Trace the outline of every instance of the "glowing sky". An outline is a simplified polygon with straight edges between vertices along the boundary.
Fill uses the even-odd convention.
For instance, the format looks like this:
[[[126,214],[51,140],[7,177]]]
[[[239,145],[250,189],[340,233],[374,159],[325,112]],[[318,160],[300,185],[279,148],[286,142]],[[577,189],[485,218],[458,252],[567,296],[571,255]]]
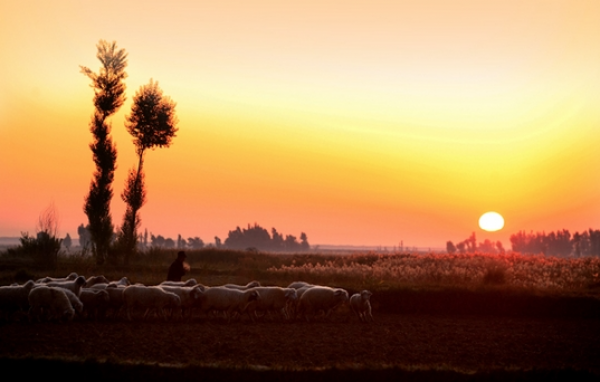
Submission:
[[[89,149],[93,91],[79,64],[97,71],[96,44],[101,39],[114,41],[128,52],[127,102],[111,120],[118,153],[112,208],[113,223],[121,224],[125,206],[120,197],[127,171],[136,163],[134,145],[123,124],[135,91],[152,77],[176,103],[180,130],[171,147],[146,153],[147,204],[141,209],[142,229],[171,238],[199,236],[206,242],[227,238],[227,231],[254,223],[298,236],[305,231],[311,244],[396,245],[444,247],[447,240],[461,241],[475,231],[479,240],[500,240],[509,248],[509,234],[524,231],[583,230],[600,226],[600,1],[513,1],[189,1],[56,1],[48,2],[11,0],[0,3],[0,47],[2,54],[0,82],[0,236],[19,236],[21,232],[33,232],[39,215],[53,203],[60,218],[59,232],[77,238],[76,227],[88,220],[82,210],[94,167]],[[491,234],[478,228],[479,215],[492,209],[505,217],[505,229]]]

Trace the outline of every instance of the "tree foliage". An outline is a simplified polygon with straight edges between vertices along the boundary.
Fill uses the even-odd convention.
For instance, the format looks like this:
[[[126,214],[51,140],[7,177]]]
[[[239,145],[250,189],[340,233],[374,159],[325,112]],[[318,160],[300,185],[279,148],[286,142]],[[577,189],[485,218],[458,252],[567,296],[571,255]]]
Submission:
[[[97,264],[102,265],[107,257],[114,228],[110,211],[110,204],[113,194],[112,185],[116,163],[117,151],[110,135],[110,125],[107,124],[106,119],[117,111],[123,104],[125,100],[125,85],[124,80],[127,76],[125,69],[127,65],[127,54],[124,49],[117,49],[116,42],[109,43],[101,39],[97,45],[97,57],[101,64],[100,72],[96,73],[86,67],[80,66],[82,73],[92,80],[91,86],[94,90],[94,102],[95,110],[90,127],[94,140],[90,145],[96,167],[88,194],[85,198],[84,211],[89,219],[89,229]]]
[[[249,225],[245,230],[238,227],[233,231],[229,231],[227,239],[224,242],[225,247],[231,249],[243,249],[254,248],[259,250],[278,251],[299,251],[308,250],[310,247],[305,233],[301,233],[300,237],[301,241],[300,243],[294,235],[286,235],[285,237],[272,227],[272,237],[267,230],[255,223],[253,226]]]
[[[127,130],[134,138],[134,143],[137,150],[138,156],[142,157],[145,150],[157,147],[169,147],[178,129],[176,126],[178,122],[175,112],[176,103],[171,100],[169,96],[164,96],[162,91],[156,82],[151,79],[149,83],[143,86],[137,91],[133,101],[132,109],[130,115],[126,117],[126,125]]]
[[[131,114],[127,116],[125,125],[129,133],[133,136],[138,158],[138,164],[137,169],[131,169],[123,192],[121,196],[127,206],[120,233],[118,242],[125,255],[125,264],[129,263],[130,259],[135,253],[138,238],[137,233],[140,223],[139,211],[146,201],[146,192],[144,182],[144,155],[147,149],[153,149],[157,147],[169,147],[178,130],[175,109],[176,104],[168,97],[164,95],[158,84],[151,79],[148,85],[141,86],[134,96]]]
[[[510,236],[513,251],[528,254],[538,254],[540,253],[551,256],[564,257],[572,255],[577,257],[582,256],[600,256],[600,230],[596,230],[590,229],[581,233],[576,232],[573,236],[568,230],[564,229],[554,232],[546,233],[544,232],[528,233],[521,231]]]

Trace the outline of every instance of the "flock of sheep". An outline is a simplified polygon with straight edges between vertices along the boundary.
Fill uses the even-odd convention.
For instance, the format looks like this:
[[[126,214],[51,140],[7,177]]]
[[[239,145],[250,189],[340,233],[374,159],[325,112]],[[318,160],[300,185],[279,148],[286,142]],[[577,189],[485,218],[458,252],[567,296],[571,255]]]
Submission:
[[[69,321],[77,317],[82,318],[125,317],[129,320],[147,317],[151,314],[166,320],[176,317],[190,319],[196,310],[208,315],[222,316],[229,322],[247,315],[252,321],[267,316],[278,316],[281,320],[304,319],[308,321],[320,315],[328,318],[333,310],[342,305],[348,305],[362,322],[373,321],[370,300],[372,293],[366,289],[351,296],[345,289],[314,285],[298,281],[286,287],[262,286],[255,280],[245,285],[229,284],[209,287],[199,284],[193,278],[183,282],[164,282],[156,286],[134,285],[125,277],[118,281],[109,281],[103,276],[93,276],[88,278],[72,273],[64,278],[45,277],[36,281],[30,280],[22,285],[0,286],[0,311],[6,320],[25,315],[29,321]]]

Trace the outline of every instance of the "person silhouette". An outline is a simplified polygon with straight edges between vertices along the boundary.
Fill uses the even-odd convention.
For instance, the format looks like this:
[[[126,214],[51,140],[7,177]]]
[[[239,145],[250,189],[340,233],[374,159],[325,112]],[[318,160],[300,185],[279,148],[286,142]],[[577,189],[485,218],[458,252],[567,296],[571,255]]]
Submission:
[[[181,281],[182,276],[189,270],[189,265],[184,262],[187,257],[184,251],[179,251],[176,258],[170,266],[168,272],[167,281]]]

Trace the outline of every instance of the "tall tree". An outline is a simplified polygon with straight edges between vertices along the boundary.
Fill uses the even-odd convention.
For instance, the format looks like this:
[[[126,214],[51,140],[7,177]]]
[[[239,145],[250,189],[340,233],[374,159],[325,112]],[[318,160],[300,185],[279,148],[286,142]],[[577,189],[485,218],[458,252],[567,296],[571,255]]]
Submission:
[[[128,204],[120,234],[120,238],[125,254],[125,263],[128,264],[131,257],[135,252],[137,241],[137,231],[140,221],[138,212],[145,202],[146,190],[145,192],[143,167],[144,161],[144,155],[148,149],[169,147],[178,130],[175,109],[176,104],[168,96],[164,96],[157,83],[151,79],[149,83],[140,87],[133,100],[131,114],[127,116],[125,125],[129,133],[133,136],[138,158],[137,168],[131,169],[121,198]]]
[[[99,72],[95,73],[87,67],[80,66],[81,72],[92,80],[92,87],[95,93],[94,100],[95,111],[90,126],[94,139],[90,146],[96,167],[90,187],[89,193],[85,198],[84,210],[89,220],[89,229],[93,246],[92,250],[98,265],[103,264],[107,256],[114,229],[110,212],[110,204],[113,194],[112,185],[116,163],[117,150],[110,136],[111,127],[106,121],[108,117],[114,114],[123,104],[125,100],[125,87],[124,80],[127,76],[125,69],[127,65],[127,54],[124,49],[117,49],[116,42],[109,43],[101,39],[97,45],[97,57],[102,65]]]

